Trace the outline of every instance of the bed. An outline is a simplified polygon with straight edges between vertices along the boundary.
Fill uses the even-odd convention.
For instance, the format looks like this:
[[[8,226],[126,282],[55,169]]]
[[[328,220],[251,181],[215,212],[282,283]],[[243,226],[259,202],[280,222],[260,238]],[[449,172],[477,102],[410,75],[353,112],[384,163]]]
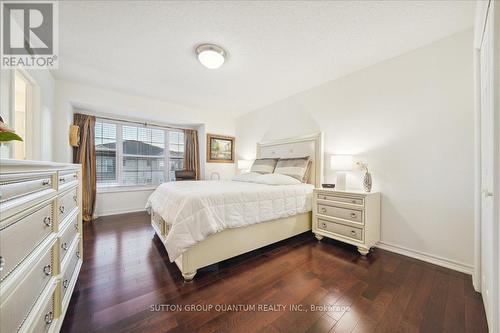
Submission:
[[[322,172],[322,134],[318,134],[257,144],[257,158],[285,158],[309,156],[312,162],[310,175],[306,184],[288,185],[269,185],[235,181],[192,181],[161,184],[149,198],[147,208],[150,213],[152,227],[167,250],[170,261],[175,262],[180,270],[185,281],[192,281],[198,269],[291,237],[307,231],[311,229],[312,190],[321,184]]]

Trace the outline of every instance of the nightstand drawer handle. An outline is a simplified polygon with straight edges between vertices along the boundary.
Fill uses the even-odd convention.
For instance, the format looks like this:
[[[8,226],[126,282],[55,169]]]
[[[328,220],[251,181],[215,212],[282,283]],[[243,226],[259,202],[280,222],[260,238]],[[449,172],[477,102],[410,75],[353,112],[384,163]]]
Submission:
[[[321,199],[326,200],[328,198],[326,196],[322,196]]]
[[[75,202],[76,204],[77,202],[77,195],[75,195],[74,194],[73,199]]]
[[[52,226],[52,222],[50,217],[45,217],[43,221],[44,223],[47,227],[51,227]]]
[[[52,269],[51,265],[46,265],[45,267],[44,265],[43,271],[47,276],[51,275],[52,271]]]
[[[354,218],[358,215],[357,214],[353,212],[349,215],[353,218]]]
[[[356,235],[357,234],[355,230],[352,230],[350,231],[352,235]]]
[[[51,311],[47,313],[44,318],[46,324],[49,325],[53,322],[53,312]]]
[[[64,214],[65,208],[64,206],[60,206],[59,209],[60,213],[63,214]]]
[[[65,251],[69,250],[68,249],[68,246],[66,242],[64,242],[61,246],[61,248]]]
[[[69,284],[69,282],[66,278],[66,280],[64,280],[62,284],[65,289],[68,288]]]
[[[323,228],[326,228],[327,227],[326,223],[323,222],[322,225]]]
[[[76,251],[76,253],[75,253],[77,258],[80,258],[80,251]]]
[[[356,204],[358,202],[355,200],[351,200],[352,203]]]
[[[327,211],[327,209],[323,207],[322,209],[321,207],[321,212],[326,213]]]

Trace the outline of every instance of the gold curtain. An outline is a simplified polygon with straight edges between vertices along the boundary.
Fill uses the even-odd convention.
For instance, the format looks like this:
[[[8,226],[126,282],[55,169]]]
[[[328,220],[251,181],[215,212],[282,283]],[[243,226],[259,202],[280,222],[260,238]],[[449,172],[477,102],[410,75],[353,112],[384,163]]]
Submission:
[[[198,138],[198,132],[195,130],[191,130],[187,129],[184,131],[185,135],[185,150],[184,165],[184,169],[190,171],[195,171],[195,179],[198,180],[201,178],[200,171],[199,147]]]
[[[82,209],[83,215],[83,221],[92,221],[94,212],[96,196],[96,161],[94,128],[95,126],[95,116],[80,114],[74,114],[74,125],[79,126],[80,138],[79,146],[73,149],[73,162],[82,165],[82,199],[83,205]]]

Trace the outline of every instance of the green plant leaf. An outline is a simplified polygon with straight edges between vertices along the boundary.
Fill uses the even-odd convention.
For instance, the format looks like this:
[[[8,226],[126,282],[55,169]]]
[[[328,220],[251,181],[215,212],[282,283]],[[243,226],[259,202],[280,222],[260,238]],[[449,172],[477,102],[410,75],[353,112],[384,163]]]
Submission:
[[[12,141],[15,140],[19,141],[23,141],[23,139],[19,136],[13,132],[0,132],[0,142]]]

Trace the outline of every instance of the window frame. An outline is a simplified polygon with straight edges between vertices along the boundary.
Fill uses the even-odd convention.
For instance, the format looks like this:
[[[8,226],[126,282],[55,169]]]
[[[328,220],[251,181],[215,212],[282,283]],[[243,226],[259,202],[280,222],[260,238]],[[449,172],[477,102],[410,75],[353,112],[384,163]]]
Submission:
[[[123,163],[124,159],[123,146],[123,126],[131,126],[139,128],[159,129],[164,132],[164,143],[163,155],[154,156],[150,155],[136,155],[126,154],[126,156],[153,158],[158,158],[162,156],[165,162],[163,172],[164,182],[170,182],[170,146],[169,137],[170,132],[180,132],[184,133],[184,129],[169,128],[160,126],[144,124],[142,125],[132,121],[120,120],[112,120],[96,116],[96,122],[114,124],[116,127],[116,183],[109,183],[109,184],[97,182],[97,191],[100,193],[125,191],[130,190],[147,190],[154,189],[160,184],[138,184],[132,185],[123,183]],[[184,158],[185,149],[182,153]]]

